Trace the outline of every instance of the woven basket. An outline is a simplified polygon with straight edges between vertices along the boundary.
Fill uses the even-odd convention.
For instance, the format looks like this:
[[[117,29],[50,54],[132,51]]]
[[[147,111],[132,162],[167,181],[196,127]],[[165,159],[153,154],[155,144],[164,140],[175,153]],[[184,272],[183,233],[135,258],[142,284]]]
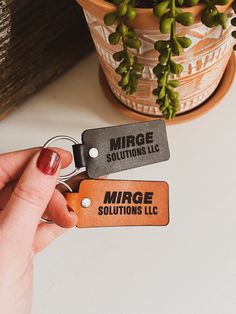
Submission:
[[[87,54],[91,50],[93,46],[88,29],[81,10],[74,0],[0,0],[0,120],[4,117],[27,96],[33,93],[48,82],[62,73],[80,58]]]

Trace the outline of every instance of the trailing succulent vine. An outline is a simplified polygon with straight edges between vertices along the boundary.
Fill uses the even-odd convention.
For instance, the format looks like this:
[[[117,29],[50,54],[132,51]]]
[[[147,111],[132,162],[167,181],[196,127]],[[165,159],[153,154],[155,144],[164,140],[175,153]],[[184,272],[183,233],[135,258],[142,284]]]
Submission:
[[[166,1],[163,1],[156,4],[153,9],[153,14],[160,18],[160,29],[161,33],[170,35],[168,40],[160,40],[155,43],[154,47],[159,53],[159,62],[156,67],[154,67],[153,71],[157,79],[157,88],[152,92],[157,98],[156,102],[159,104],[159,108],[164,117],[169,120],[175,116],[179,105],[179,95],[174,89],[179,86],[179,81],[171,79],[170,75],[179,75],[183,70],[183,66],[174,62],[173,60],[173,56],[179,56],[183,51],[183,49],[188,48],[191,44],[191,40],[186,37],[178,37],[176,34],[176,24],[179,23],[186,26],[193,25],[194,19],[191,13],[187,12],[182,12],[182,10],[176,7],[175,0],[170,0]]]
[[[156,102],[163,116],[168,120],[174,118],[179,106],[179,93],[175,90],[179,85],[178,77],[184,69],[182,65],[175,62],[174,57],[181,55],[184,50],[191,46],[191,39],[187,37],[181,37],[176,35],[176,27],[178,23],[188,27],[194,23],[194,16],[189,12],[184,11],[180,8],[194,6],[198,4],[200,0],[109,0],[116,7],[115,11],[106,14],[104,18],[104,23],[108,26],[116,25],[116,29],[109,37],[109,42],[113,45],[122,44],[123,48],[121,51],[114,53],[113,58],[119,64],[115,71],[121,76],[119,84],[124,91],[129,94],[135,93],[144,68],[135,55],[134,50],[138,52],[142,44],[134,29],[129,26],[129,22],[133,21],[136,17],[137,12],[136,8],[142,7],[153,8],[153,14],[160,20],[159,27],[161,33],[169,35],[167,40],[159,40],[154,43],[154,47],[159,53],[158,64],[153,68],[153,72],[157,80],[157,88],[153,89],[153,94],[157,97]],[[202,13],[201,18],[202,23],[210,28],[220,25],[225,29],[227,24],[227,15],[219,12],[217,6],[226,5],[230,0],[201,0],[201,2],[205,4],[205,8]],[[234,0],[232,7],[236,14],[236,0]],[[236,26],[236,17],[231,20],[232,25]],[[232,36],[236,39],[236,31],[232,31]],[[236,51],[236,44],[234,47]]]
[[[112,45],[116,45],[121,42],[123,46],[123,50],[120,51],[113,54],[113,57],[115,61],[119,62],[119,65],[116,69],[116,73],[120,75],[122,79],[118,82],[123,91],[127,92],[128,94],[132,94],[136,92],[139,79],[142,77],[143,65],[139,62],[137,57],[133,55],[130,49],[135,49],[138,51],[141,46],[141,41],[137,37],[135,30],[129,27],[127,22],[135,19],[136,15],[135,1],[131,0],[114,0],[113,2],[116,6],[116,11],[109,13],[104,17],[104,21],[107,26],[111,26],[117,22],[116,31],[109,35],[109,41]]]

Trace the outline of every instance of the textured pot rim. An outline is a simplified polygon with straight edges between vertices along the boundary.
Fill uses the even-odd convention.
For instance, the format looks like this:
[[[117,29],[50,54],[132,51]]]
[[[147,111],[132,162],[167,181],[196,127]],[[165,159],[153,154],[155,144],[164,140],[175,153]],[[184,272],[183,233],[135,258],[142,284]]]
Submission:
[[[111,12],[115,7],[114,5],[104,0],[76,0],[83,8],[88,9],[90,8],[90,10],[94,11],[97,9],[103,12],[104,13]],[[159,18],[154,16],[153,14],[153,10],[148,8],[137,8],[137,16],[135,20],[136,21],[129,23],[132,25],[139,25],[141,19],[148,18],[150,22],[146,24],[153,24],[157,25],[157,20],[158,22]],[[200,14],[203,10],[205,7],[205,5],[201,3],[197,5],[192,7],[183,7],[182,10],[184,11],[191,12],[196,19],[197,17],[197,23],[200,19]],[[228,4],[224,6],[217,6],[219,12],[226,12],[229,8],[234,0],[230,0]]]
[[[234,53],[232,53],[222,78],[216,90],[207,100],[197,107],[185,112],[177,114],[175,118],[165,122],[169,125],[173,125],[188,122],[201,116],[207,113],[219,104],[231,86],[235,78],[236,60]],[[104,73],[100,65],[98,74],[99,78],[99,82],[104,95],[111,105],[123,115],[129,118],[133,121],[139,122],[140,121],[150,121],[160,119],[164,119],[159,116],[146,115],[135,111],[123,104],[113,93],[110,88],[108,84]]]

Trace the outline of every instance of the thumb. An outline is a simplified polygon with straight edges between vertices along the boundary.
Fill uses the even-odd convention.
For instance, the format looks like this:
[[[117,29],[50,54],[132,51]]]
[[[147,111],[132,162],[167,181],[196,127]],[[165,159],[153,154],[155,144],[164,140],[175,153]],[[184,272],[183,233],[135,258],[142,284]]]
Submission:
[[[1,225],[1,229],[7,237],[9,239],[17,239],[18,243],[21,239],[26,245],[25,241],[32,243],[38,224],[53,194],[60,169],[60,156],[56,151],[47,148],[42,150],[34,156],[25,169],[13,192],[9,201],[4,210],[4,217]]]

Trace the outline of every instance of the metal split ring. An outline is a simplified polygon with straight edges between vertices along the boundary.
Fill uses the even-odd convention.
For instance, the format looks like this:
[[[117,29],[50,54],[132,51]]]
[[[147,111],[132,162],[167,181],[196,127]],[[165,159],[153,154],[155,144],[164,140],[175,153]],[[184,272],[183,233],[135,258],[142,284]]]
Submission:
[[[65,181],[79,174],[79,169],[75,168],[71,173],[64,175],[60,175],[57,182],[57,185],[60,184],[64,185],[68,190],[69,192],[73,192],[72,188],[68,185]],[[50,139],[44,144],[43,148],[47,148],[48,147],[53,143],[59,140],[67,140],[71,142],[76,145],[80,144],[79,143],[78,141],[71,137],[70,136],[60,135],[61,136],[56,136]],[[55,223],[51,220],[43,217],[41,217],[40,221],[47,224],[53,224]]]
[[[57,183],[57,185],[61,184],[63,185],[67,188],[69,192],[73,193],[73,191],[71,187],[66,183],[62,181],[58,180]],[[40,221],[47,224],[53,224],[55,223],[51,220],[43,217],[41,217]]]
[[[66,140],[70,141],[76,145],[80,143],[79,142],[73,138],[69,136],[66,136],[62,135],[60,136],[56,136],[50,139],[45,143],[43,147],[46,148],[50,146],[53,143],[59,140]],[[64,175],[60,175],[59,177],[59,181],[65,181],[79,174],[79,169],[75,168],[71,173]]]

